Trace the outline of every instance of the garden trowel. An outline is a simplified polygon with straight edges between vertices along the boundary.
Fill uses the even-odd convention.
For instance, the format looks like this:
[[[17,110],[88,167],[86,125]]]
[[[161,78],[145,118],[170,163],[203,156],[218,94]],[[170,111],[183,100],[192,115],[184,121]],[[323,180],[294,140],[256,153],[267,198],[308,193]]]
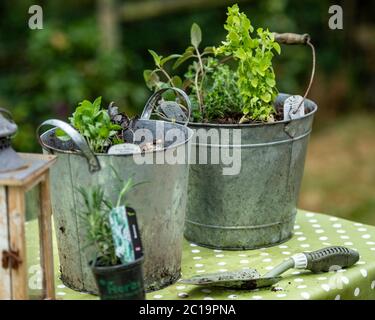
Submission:
[[[299,253],[284,261],[262,277],[255,269],[251,269],[233,272],[227,272],[199,275],[185,280],[181,280],[180,283],[191,285],[201,285],[217,287],[224,287],[234,289],[239,289],[252,290],[258,288],[270,286],[278,282],[282,279],[281,274],[292,268],[309,270],[315,273],[333,271],[343,268],[349,267],[353,265],[359,260],[359,256],[358,252],[345,247],[334,246],[307,253]]]

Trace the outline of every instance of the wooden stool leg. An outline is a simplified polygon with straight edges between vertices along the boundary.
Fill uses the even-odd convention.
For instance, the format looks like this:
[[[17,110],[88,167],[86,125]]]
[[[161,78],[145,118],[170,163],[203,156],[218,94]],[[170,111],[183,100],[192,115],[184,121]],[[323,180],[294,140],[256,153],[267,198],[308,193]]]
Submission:
[[[9,236],[8,227],[7,194],[6,187],[0,186],[0,300],[9,300],[12,298],[11,289],[11,274],[9,268],[3,268],[2,264],[3,252],[9,250]]]
[[[28,289],[27,285],[28,281],[27,276],[26,243],[25,238],[25,195],[22,187],[8,187],[8,194],[9,226],[10,249],[17,254],[20,260],[19,264],[11,269],[12,285],[12,299],[20,300],[24,300],[28,299]]]
[[[40,247],[41,260],[43,279],[43,285],[44,295],[46,299],[55,299],[54,267],[53,258],[52,228],[51,218],[52,212],[50,199],[50,195],[49,172],[45,173],[45,179],[41,182],[40,187],[40,203],[41,207],[39,219]]]

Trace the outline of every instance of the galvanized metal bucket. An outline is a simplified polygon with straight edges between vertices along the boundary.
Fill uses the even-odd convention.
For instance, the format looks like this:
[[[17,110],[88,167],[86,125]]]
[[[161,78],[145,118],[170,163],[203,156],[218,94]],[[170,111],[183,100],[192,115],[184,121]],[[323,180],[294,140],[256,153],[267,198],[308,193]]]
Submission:
[[[313,116],[317,109],[316,104],[310,100],[305,99],[305,108],[308,113],[304,117],[294,120],[277,122],[270,124],[250,124],[222,125],[189,123],[189,127],[193,128],[197,135],[193,141],[202,141],[199,136],[206,136],[208,130],[213,128],[220,131],[229,130],[229,136],[233,136],[233,130],[240,130],[241,145],[222,145],[198,142],[193,144],[196,154],[205,150],[208,156],[215,150],[228,149],[232,151],[239,148],[241,155],[241,172],[236,175],[223,175],[223,170],[227,165],[219,164],[201,164],[191,164],[189,180],[185,237],[189,240],[203,246],[220,249],[234,250],[251,249],[262,247],[271,246],[285,241],[291,237],[296,215],[299,191],[303,174],[305,158],[309,135],[312,128]],[[276,108],[281,107],[288,95],[280,94],[276,102]]]
[[[136,182],[145,182],[129,193],[126,204],[136,209],[140,227],[145,256],[144,271],[146,289],[150,291],[159,289],[176,281],[180,275],[183,233],[185,214],[188,177],[189,169],[188,164],[136,164],[132,155],[93,154],[83,138],[70,126],[59,120],[50,120],[45,122],[40,126],[51,125],[55,127],[38,136],[45,152],[56,154],[58,158],[56,165],[51,169],[52,205],[59,252],[61,277],[66,286],[82,291],[97,293],[97,288],[85,254],[85,229],[79,216],[80,210],[83,202],[76,190],[80,187],[88,188],[98,184],[104,186],[107,196],[114,200],[118,195],[112,167],[116,169],[117,173],[124,179],[132,178]],[[155,133],[158,126],[164,125],[164,133],[177,129],[181,134],[172,145],[166,145],[164,149],[152,152],[153,157],[163,156],[167,151],[188,152],[188,141],[193,137],[193,131],[185,126],[162,121],[148,120],[137,120],[135,129],[146,128]],[[56,127],[60,127],[73,139],[69,142],[63,142],[56,138],[55,133]]]
[[[218,249],[239,250],[271,246],[287,240],[291,237],[296,215],[298,199],[303,173],[308,140],[317,106],[313,101],[306,99],[314,78],[315,68],[315,49],[308,34],[287,34],[275,34],[275,40],[284,44],[303,44],[311,47],[313,61],[310,82],[303,98],[305,106],[305,115],[297,119],[264,124],[238,124],[226,125],[188,122],[188,126],[195,131],[192,153],[194,158],[190,167],[185,235],[187,239],[200,245]],[[221,154],[221,150],[240,151],[241,169],[239,173],[234,175],[224,175],[222,170],[229,166],[222,161],[213,160],[212,155]],[[219,137],[235,137],[239,130],[240,144],[207,142],[212,129],[219,131]],[[284,102],[290,95],[280,94],[275,101],[275,110],[282,110]],[[208,164],[199,164],[200,154],[206,154]]]

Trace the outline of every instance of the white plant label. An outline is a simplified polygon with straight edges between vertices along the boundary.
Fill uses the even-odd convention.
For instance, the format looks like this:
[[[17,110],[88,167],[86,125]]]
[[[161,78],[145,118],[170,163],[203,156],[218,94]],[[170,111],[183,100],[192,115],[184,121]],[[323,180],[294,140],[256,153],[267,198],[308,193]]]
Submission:
[[[109,219],[112,232],[112,235],[115,247],[115,251],[116,255],[121,261],[124,264],[133,262],[135,259],[132,240],[128,221],[125,206],[117,207],[112,209],[109,215]]]
[[[284,120],[290,120],[299,118],[305,115],[304,109],[305,110],[303,98],[304,97],[297,95],[294,96],[291,96],[284,101]]]
[[[125,144],[120,144],[112,146],[108,151],[108,154],[130,154],[139,153],[141,152],[141,148],[138,145],[129,143],[123,143]]]

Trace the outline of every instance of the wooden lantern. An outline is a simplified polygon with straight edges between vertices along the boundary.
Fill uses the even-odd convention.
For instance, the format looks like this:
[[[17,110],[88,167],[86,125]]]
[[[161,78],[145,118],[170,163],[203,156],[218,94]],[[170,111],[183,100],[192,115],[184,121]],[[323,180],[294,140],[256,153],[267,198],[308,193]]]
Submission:
[[[7,172],[0,173],[0,299],[28,299],[28,280],[26,254],[25,227],[25,193],[36,186],[40,184],[40,208],[38,216],[39,223],[40,255],[43,280],[43,295],[45,299],[55,299],[53,256],[52,239],[51,211],[49,177],[49,168],[56,161],[55,156],[48,155],[28,154],[17,154],[25,161],[26,166],[21,169]]]

